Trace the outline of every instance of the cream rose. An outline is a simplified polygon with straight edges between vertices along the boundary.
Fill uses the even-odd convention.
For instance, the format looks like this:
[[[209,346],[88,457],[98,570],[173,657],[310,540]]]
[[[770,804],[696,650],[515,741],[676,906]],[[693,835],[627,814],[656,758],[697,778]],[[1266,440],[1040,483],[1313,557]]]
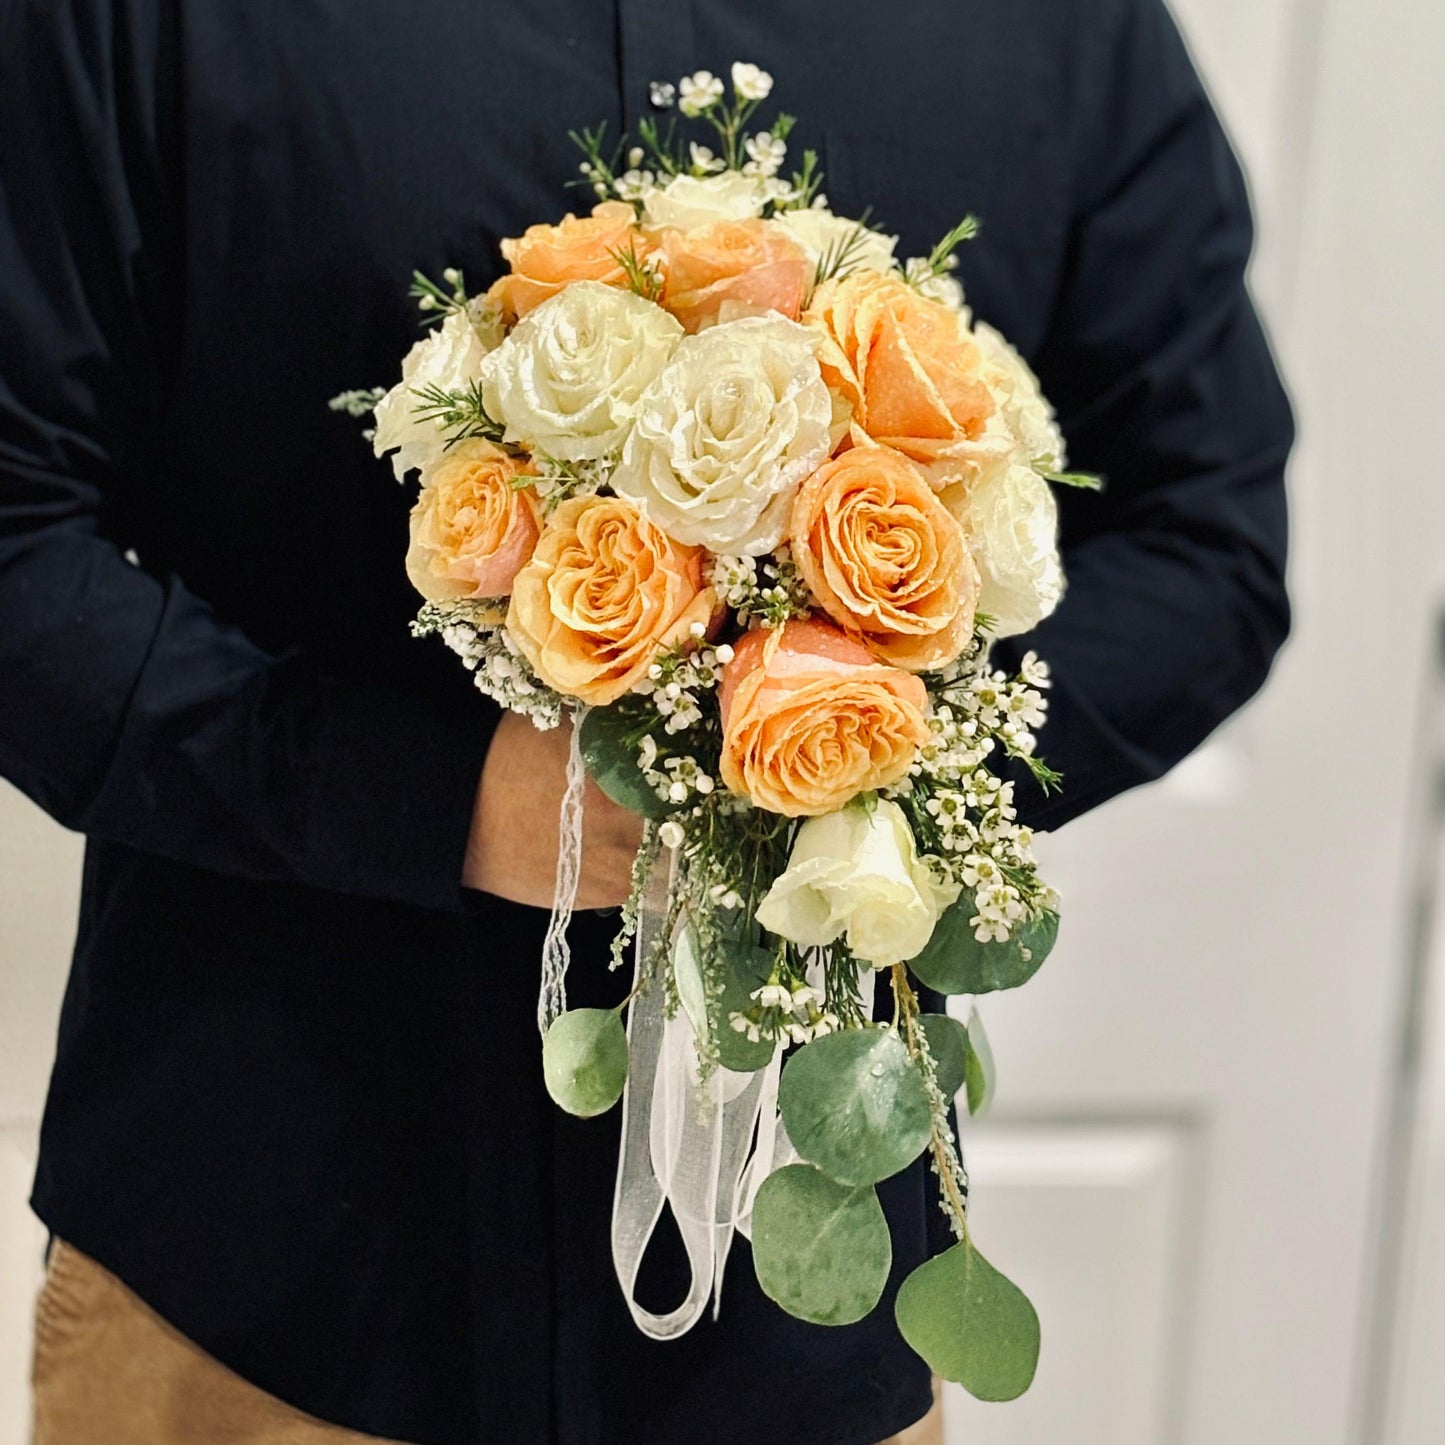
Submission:
[[[757,555],[773,549],[783,537],[795,488],[829,453],[832,404],[814,356],[816,338],[808,329],[778,316],[759,316],[721,324],[682,341],[639,404],[637,419],[611,483],[617,492],[645,508],[652,519],[678,541],[719,551]]]
[[[751,630],[739,640],[721,678],[719,700],[724,737],[719,771],[725,785],[760,808],[788,816],[814,816],[833,812],[861,793],[886,787],[904,776],[930,733],[923,714],[927,704],[926,688],[920,678],[877,662],[867,650],[830,624],[810,620],[789,622],[775,630]]]
[[[997,330],[981,322],[974,326],[973,333],[985,359],[985,379],[998,404],[998,415],[1018,447],[1020,461],[1031,464],[1038,463],[1051,470],[1062,470],[1066,463],[1064,440],[1056,422],[1053,408],[1044,396],[1037,377],[1018,351]]]
[[[800,246],[814,269],[825,256],[846,252],[849,270],[891,271],[895,268],[894,251],[898,238],[875,231],[855,220],[835,215],[825,208],[807,207],[780,212],[768,223],[772,227],[781,230]]]
[[[464,311],[454,311],[438,326],[413,345],[403,362],[402,380],[388,392],[375,409],[374,452],[379,457],[393,451],[392,464],[398,481],[410,470],[421,468],[440,457],[447,440],[435,422],[419,419],[417,409],[425,404],[416,392],[432,385],[446,391],[461,390],[476,380],[489,345]]]
[[[995,483],[1012,465],[1040,465],[1051,470],[1062,470],[1066,464],[1064,440],[1036,377],[1019,353],[994,329],[981,322],[972,330],[982,358],[981,376],[995,402],[995,408],[978,438],[960,442],[954,451],[955,465],[940,488],[944,502],[960,517],[966,513],[972,491],[987,481]]]
[[[565,461],[593,460],[619,451],[632,425],[639,398],[665,365],[683,331],[679,323],[656,305],[635,294],[594,281],[573,283],[528,313],[497,349],[482,359],[480,380],[487,413],[505,428],[505,440]]]
[[[986,475],[969,491],[960,518],[982,581],[977,608],[994,619],[993,635],[1001,637],[1027,632],[1056,609],[1065,587],[1057,546],[1057,505],[1050,485],[1030,466],[1013,465]]]
[[[506,628],[543,682],[558,692],[598,706],[614,701],[642,678],[658,652],[686,640],[695,624],[709,625],[715,605],[714,592],[702,585],[702,552],[677,545],[626,500],[589,494],[566,500],[550,515],[531,557],[514,580]]]
[[[919,856],[906,818],[898,804],[879,798],[870,805],[856,802],[835,813],[807,819],[799,828],[787,866],[757,908],[757,919],[765,929],[804,948],[825,946],[845,935],[850,952],[878,968],[913,959],[928,943],[941,912],[956,900],[961,890],[957,883],[941,883]]]
[[[648,189],[643,198],[643,221],[650,226],[689,230],[721,221],[739,220],[759,216],[766,199],[766,191],[761,179],[729,172],[719,175],[697,177],[685,174],[674,176],[665,185]]]
[[[460,442],[422,471],[422,489],[410,516],[410,543],[406,558],[407,575],[422,596],[433,602],[503,597],[510,591],[514,577],[530,556],[539,533],[540,508],[534,491],[521,480],[525,474],[519,462],[484,440],[474,439]]]

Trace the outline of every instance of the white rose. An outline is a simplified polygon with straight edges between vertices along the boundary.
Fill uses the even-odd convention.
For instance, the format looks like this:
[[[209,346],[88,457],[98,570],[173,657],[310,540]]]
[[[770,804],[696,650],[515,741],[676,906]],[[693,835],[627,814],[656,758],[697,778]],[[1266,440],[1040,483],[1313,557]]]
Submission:
[[[437,423],[420,419],[415,410],[424,404],[417,391],[433,385],[445,391],[462,390],[476,380],[488,347],[466,314],[456,310],[412,347],[403,362],[402,381],[391,389],[375,408],[374,452],[378,457],[395,450],[392,463],[398,481],[408,470],[425,468],[441,456],[446,439]]]
[[[781,542],[796,485],[828,456],[833,405],[815,357],[816,333],[776,314],[720,323],[682,341],[643,399],[611,485],[615,491],[645,509],[652,520],[677,541],[724,552],[760,555]]]
[[[787,867],[760,904],[755,915],[764,928],[803,947],[825,946],[846,933],[848,947],[855,956],[879,968],[907,961],[925,948],[942,911],[956,900],[961,890],[957,883],[941,884],[917,854],[915,842],[902,809],[892,801],[878,798],[871,807],[853,803],[839,812],[807,819],[798,830]]]
[[[1016,443],[1020,453],[1018,460],[1025,463],[1038,463],[1051,470],[1062,470],[1065,463],[1064,440],[1055,420],[1053,408],[1043,395],[1038,379],[1018,351],[994,328],[980,322],[974,328],[974,334],[985,358],[987,383],[999,406],[998,416]]]
[[[827,254],[838,255],[846,247],[847,269],[887,272],[895,268],[893,253],[898,239],[870,229],[851,219],[834,215],[825,208],[810,207],[783,211],[773,218],[770,225],[783,231],[801,247],[814,267]]]
[[[641,396],[666,363],[682,333],[682,325],[656,305],[632,292],[590,281],[572,283],[528,313],[481,365],[482,398],[488,414],[504,427],[504,440],[564,461],[592,460],[618,452],[630,428]]]
[[[978,608],[994,618],[994,636],[1002,637],[1027,632],[1057,607],[1065,586],[1057,548],[1057,505],[1050,485],[1029,465],[1016,464],[986,473],[968,494],[967,507],[960,517],[982,580]]]
[[[700,177],[684,174],[672,177],[664,186],[650,188],[644,195],[644,224],[656,227],[672,227],[688,230],[721,221],[734,221],[758,216],[767,198],[767,191],[762,179],[731,172]]]

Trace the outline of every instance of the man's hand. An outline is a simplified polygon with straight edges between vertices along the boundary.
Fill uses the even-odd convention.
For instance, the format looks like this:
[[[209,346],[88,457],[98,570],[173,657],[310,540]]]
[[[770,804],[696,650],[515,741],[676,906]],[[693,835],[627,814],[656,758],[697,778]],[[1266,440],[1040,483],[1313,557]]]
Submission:
[[[463,884],[518,903],[550,909],[553,899],[559,840],[559,817],[571,736],[569,724],[544,732],[516,713],[503,713],[489,748],[477,794],[463,872]],[[595,909],[622,905],[629,893],[631,865],[641,839],[643,819],[610,801],[589,777],[585,785],[583,846],[576,908]]]

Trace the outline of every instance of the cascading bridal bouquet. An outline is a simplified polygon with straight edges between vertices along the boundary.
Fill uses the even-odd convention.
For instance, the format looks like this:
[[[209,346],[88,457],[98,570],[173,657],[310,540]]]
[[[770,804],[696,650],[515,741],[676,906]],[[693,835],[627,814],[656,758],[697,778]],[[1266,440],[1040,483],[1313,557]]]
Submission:
[[[474,297],[457,271],[412,288],[433,330],[411,349],[396,387],[340,396],[332,405],[375,417],[374,449],[421,478],[405,565],[425,601],[414,631],[440,634],[488,696],[545,729],[574,718],[555,906],[544,948],[539,1009],[545,1082],[560,1107],[587,1117],[624,1102],[613,1234],[616,1267],[639,1326],[660,1339],[685,1332],[718,1293],[734,1231],[749,1236],[760,1287],[787,1312],[822,1325],[858,1321],[880,1302],[892,1248],[874,1185],[927,1154],[957,1243],[909,1275],[895,1301],[900,1332],[935,1371],[988,1400],[1019,1396],[1034,1376],[1040,1329],[1029,1300],[977,1252],[967,1227],[968,1183],[950,1112],[960,1091],[976,1113],[992,1092],[992,1061],[980,1021],[924,1011],[917,987],[967,996],[1024,984],[1057,935],[1057,897],[1037,876],[1030,835],[990,760],[1019,758],[1046,790],[1059,780],[1034,754],[1048,670],[1030,653],[1014,677],[990,668],[989,639],[1026,631],[1055,607],[1062,590],[1051,483],[1091,484],[1064,471],[1063,442],[1032,372],[998,333],[972,319],[951,270],[967,220],[923,259],[895,261],[895,238],[828,210],[814,153],[787,180],[781,174],[792,117],[747,130],[772,81],[755,66],[736,64],[731,92],[705,71],[653,93],[711,132],[712,148],[648,121],[635,148],[604,149],[602,129],[576,136],[594,209],[501,243],[510,271]],[[584,774],[647,820],[612,965],[633,948],[635,987],[619,1010],[565,1009],[566,928],[575,896]],[[654,1316],[635,1302],[637,1268],[663,1208],[670,1206],[689,1254],[693,1284],[675,1311]],[[876,1022],[873,993],[881,976],[892,999]]]

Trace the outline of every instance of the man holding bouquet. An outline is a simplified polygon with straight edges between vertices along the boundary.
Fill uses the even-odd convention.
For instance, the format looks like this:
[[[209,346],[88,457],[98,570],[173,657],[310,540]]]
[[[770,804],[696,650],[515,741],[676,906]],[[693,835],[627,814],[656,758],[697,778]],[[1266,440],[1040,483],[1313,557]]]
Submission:
[[[1036,645],[1055,671],[1047,755],[1070,782],[1060,798],[1017,780],[1022,820],[1046,829],[1164,772],[1258,689],[1286,632],[1284,473],[1290,414],[1244,284],[1251,225],[1239,170],[1161,0],[968,8],[928,4],[902,28],[872,5],[795,5],[761,20],[742,4],[558,0],[530,7],[322,5],[13,0],[0,121],[0,771],[88,843],[80,925],[32,1202],[55,1240],[36,1322],[37,1445],[153,1445],[231,1439],[283,1445],[354,1441],[875,1445],[930,1410],[929,1370],[898,1338],[888,1306],[902,1276],[942,1245],[921,1162],[880,1186],[896,1254],[886,1304],[857,1323],[822,1332],[779,1311],[735,1257],[722,1316],[667,1344],[634,1332],[607,1266],[616,1129],[556,1115],[544,1091],[535,1023],[536,967],[554,891],[569,742],[481,699],[459,667],[406,635],[415,600],[399,559],[409,503],[322,402],[361,376],[389,374],[411,326],[396,281],[459,260],[490,281],[499,242],[546,214],[578,166],[566,134],[606,115],[614,136],[672,105],[669,78],[741,53],[762,63],[801,111],[840,215],[873,206],[916,252],[970,209],[985,219],[960,271],[974,313],[1005,331],[1039,374],[1078,464],[1108,478],[1105,493],[1061,499],[1066,599],[1042,625],[997,647],[1010,663]],[[616,1004],[625,987],[605,966],[641,823],[588,785],[573,945],[573,1001]],[[681,1263],[663,1240],[638,1285],[650,1309],[674,1301]]]

